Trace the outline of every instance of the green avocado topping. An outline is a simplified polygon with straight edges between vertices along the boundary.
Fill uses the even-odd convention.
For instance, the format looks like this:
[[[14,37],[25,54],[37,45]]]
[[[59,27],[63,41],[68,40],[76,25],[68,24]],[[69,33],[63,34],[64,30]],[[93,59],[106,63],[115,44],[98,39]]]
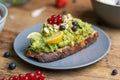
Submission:
[[[68,46],[73,46],[73,45],[81,42],[84,38],[88,36],[94,32],[93,28],[90,26],[92,25],[86,22],[83,22],[83,21],[77,18],[74,18],[71,14],[67,14],[67,15],[62,16],[63,23],[62,23],[58,25],[45,23],[40,31],[40,34],[43,35],[39,37],[41,38],[31,38],[30,41],[30,45],[29,49],[34,51],[38,53],[48,53],[53,52],[61,48]],[[63,36],[61,41],[57,43],[47,43],[45,42],[48,38],[52,36],[57,32],[60,32],[58,31],[62,31],[64,35]],[[63,27],[62,26],[60,30],[60,28],[61,24]],[[74,24],[72,23],[75,22]],[[64,30],[61,29],[63,28]]]

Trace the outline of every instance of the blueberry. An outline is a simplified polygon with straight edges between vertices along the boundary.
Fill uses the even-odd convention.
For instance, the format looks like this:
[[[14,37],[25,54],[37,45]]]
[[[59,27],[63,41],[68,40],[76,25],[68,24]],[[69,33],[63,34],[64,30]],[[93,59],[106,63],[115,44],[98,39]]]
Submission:
[[[77,26],[73,26],[71,29],[73,30],[71,31],[75,31],[73,32],[77,31]]]
[[[10,52],[8,51],[6,52],[5,52],[3,56],[6,57],[10,57]]]
[[[114,75],[118,74],[118,70],[116,69],[115,69],[112,71],[112,75]]]
[[[9,69],[12,70],[16,68],[16,64],[14,63],[10,63],[9,65]]]
[[[67,28],[65,26],[61,25],[59,29],[60,30],[65,30]]]
[[[71,23],[75,26],[78,26],[78,22],[75,21]]]

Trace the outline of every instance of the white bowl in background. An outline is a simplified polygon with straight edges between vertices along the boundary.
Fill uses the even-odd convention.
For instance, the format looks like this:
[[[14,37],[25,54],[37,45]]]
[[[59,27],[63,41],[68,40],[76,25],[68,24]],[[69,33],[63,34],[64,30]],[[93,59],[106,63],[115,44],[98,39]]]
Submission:
[[[98,0],[91,0],[93,8],[100,18],[105,22],[110,25],[114,27],[119,27],[120,29],[120,5],[115,5],[107,3],[102,2]],[[116,1],[117,0],[115,0],[115,1]]]
[[[0,3],[0,10],[2,14],[2,18],[0,20],[0,33],[5,25],[6,19],[8,14],[8,10],[6,6]]]

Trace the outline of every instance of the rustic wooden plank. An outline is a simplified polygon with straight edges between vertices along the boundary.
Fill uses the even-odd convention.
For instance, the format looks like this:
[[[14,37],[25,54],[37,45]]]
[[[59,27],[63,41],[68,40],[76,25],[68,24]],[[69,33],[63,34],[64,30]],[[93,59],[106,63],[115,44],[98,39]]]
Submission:
[[[17,75],[21,73],[32,72],[36,70],[41,70],[45,75],[47,79],[48,80],[120,80],[120,72],[118,75],[114,76],[111,75],[112,70],[116,68],[117,69],[120,71],[120,37],[120,33],[119,29],[111,28],[103,23],[101,21],[95,13],[92,8],[90,0],[77,0],[77,3],[73,3],[71,2],[73,1],[69,0],[69,3],[65,8],[59,9],[55,7],[55,1],[53,0],[31,0],[30,2],[25,5],[21,6],[12,7],[8,8],[9,12],[4,30],[1,32],[0,33],[0,78],[4,76],[6,76]],[[68,12],[66,13],[70,13],[76,17],[80,18],[83,20],[99,26],[101,28],[110,36],[112,47],[111,45],[111,49],[107,56],[106,55],[103,59],[96,63],[90,66],[83,68],[73,70],[61,71],[53,70],[49,70],[37,67],[27,63],[20,59],[15,53],[13,49],[13,43],[15,38],[20,32],[29,27],[38,23],[46,21],[46,20],[49,16],[53,14],[56,14],[63,13],[61,12],[65,10]],[[44,6],[48,7],[47,8],[41,15],[35,18],[34,19],[31,15],[31,12],[36,9],[43,7]],[[11,62],[15,62],[17,65],[16,69],[14,70],[8,70],[8,64]],[[4,52],[7,52],[5,51],[9,51],[12,53],[11,57],[7,58],[3,57]],[[11,16],[14,17],[12,20]]]

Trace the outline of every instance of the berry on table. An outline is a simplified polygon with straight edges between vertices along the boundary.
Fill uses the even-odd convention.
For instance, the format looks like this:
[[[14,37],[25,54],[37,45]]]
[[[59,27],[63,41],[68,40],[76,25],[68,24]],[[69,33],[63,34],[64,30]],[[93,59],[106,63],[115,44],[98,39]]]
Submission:
[[[18,79],[22,80],[24,77],[24,75],[23,74],[19,74],[18,77]]]
[[[4,77],[0,80],[6,80]]]
[[[112,71],[112,75],[117,75],[118,74],[118,70],[116,69],[115,69]]]
[[[9,77],[8,80],[13,80],[13,77]]]
[[[3,56],[6,57],[10,57],[10,52],[8,51],[6,52],[5,52]]]
[[[39,71],[34,72],[36,73],[29,72],[31,73],[21,74],[17,75],[19,76],[11,76],[7,78],[1,78],[0,80],[45,80],[45,76],[43,75],[44,74]]]
[[[13,76],[13,80],[18,80],[18,76]]]
[[[9,65],[9,69],[12,70],[16,68],[16,64],[14,63],[10,63]]]
[[[37,75],[41,75],[42,74],[41,71],[37,70],[36,73]]]

